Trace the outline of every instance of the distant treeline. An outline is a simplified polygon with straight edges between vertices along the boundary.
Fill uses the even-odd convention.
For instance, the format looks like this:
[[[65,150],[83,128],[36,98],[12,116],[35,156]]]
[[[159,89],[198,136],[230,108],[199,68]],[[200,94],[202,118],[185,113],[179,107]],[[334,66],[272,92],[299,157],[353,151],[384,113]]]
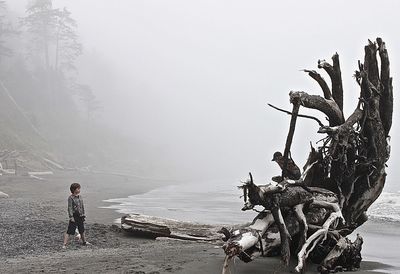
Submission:
[[[96,169],[117,171],[145,175],[150,171],[155,172],[159,165],[159,152],[149,145],[145,145],[131,137],[123,137],[113,130],[101,124],[98,117],[102,107],[88,83],[80,83],[78,79],[79,69],[76,63],[84,51],[78,35],[78,25],[68,8],[55,7],[51,0],[38,0],[28,1],[23,16],[7,9],[7,1],[0,1],[0,149],[23,151],[28,151],[32,156],[29,161],[35,161],[41,158],[51,159],[66,166],[89,167]],[[165,169],[161,168],[160,174],[166,174]]]
[[[37,103],[39,108],[43,107],[58,111],[70,111],[76,108],[89,119],[93,118],[94,114],[100,109],[100,105],[89,85],[78,83],[76,77],[78,72],[75,63],[77,59],[82,53],[83,48],[77,33],[77,24],[66,7],[60,8],[53,6],[52,0],[36,0],[28,1],[24,17],[18,17],[7,9],[7,1],[0,1],[0,80],[5,81],[11,92],[17,97],[24,97],[19,100],[23,105],[23,101],[28,100],[30,109]],[[33,101],[31,97],[37,97]],[[18,76],[16,80],[13,76]]]

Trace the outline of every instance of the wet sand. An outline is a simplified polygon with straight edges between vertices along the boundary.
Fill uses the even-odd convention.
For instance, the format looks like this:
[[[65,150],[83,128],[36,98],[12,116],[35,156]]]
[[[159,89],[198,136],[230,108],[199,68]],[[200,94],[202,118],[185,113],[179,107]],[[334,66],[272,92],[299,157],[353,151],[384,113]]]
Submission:
[[[0,191],[10,194],[9,198],[0,199],[0,273],[134,273],[138,274],[175,273],[221,273],[224,254],[220,247],[206,243],[197,243],[173,240],[151,240],[128,237],[111,223],[121,215],[112,210],[99,208],[106,205],[102,200],[112,198],[124,197],[137,193],[143,193],[164,183],[111,175],[65,172],[49,177],[43,181],[28,178],[0,176]],[[364,238],[364,244],[362,268],[358,273],[400,273],[398,242],[400,244],[400,233],[398,224],[389,224],[368,222],[359,231]],[[66,200],[69,194],[68,188],[71,181],[80,181],[83,187],[82,191],[88,218],[86,226],[88,239],[93,245],[84,247],[74,240],[65,251],[61,249],[63,233],[67,225]],[[231,273],[241,274],[274,273],[290,273],[291,268],[285,269],[277,258],[260,258],[246,265],[237,259]],[[308,265],[306,273],[315,273],[316,265]]]

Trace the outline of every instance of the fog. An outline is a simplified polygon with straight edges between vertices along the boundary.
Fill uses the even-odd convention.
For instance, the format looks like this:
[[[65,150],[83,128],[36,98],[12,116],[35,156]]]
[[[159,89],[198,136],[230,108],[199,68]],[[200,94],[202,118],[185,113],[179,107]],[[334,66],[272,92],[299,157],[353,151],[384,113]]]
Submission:
[[[344,92],[345,116],[350,115],[356,106],[359,89],[352,75],[357,66],[357,61],[363,58],[363,45],[379,36],[385,40],[389,51],[395,98],[392,131],[392,154],[389,162],[386,191],[400,190],[395,162],[400,162],[398,145],[399,129],[397,122],[399,101],[397,96],[400,44],[398,12],[400,5],[397,1],[245,1],[164,1],[54,0],[52,6],[68,8],[78,25],[78,32],[84,51],[77,61],[78,79],[90,85],[103,108],[96,118],[98,122],[131,139],[150,146],[163,158],[150,161],[167,161],[169,167],[164,177],[196,181],[216,179],[234,182],[246,178],[247,172],[252,171],[257,182],[265,181],[279,173],[278,166],[270,160],[277,149],[283,151],[289,126],[290,116],[267,107],[268,103],[290,110],[288,91],[303,90],[313,94],[321,94],[320,88],[302,69],[317,69],[317,59],[329,60],[336,51],[340,55]],[[292,147],[292,157],[301,167],[305,162],[311,141],[315,142],[323,137],[317,134],[318,124],[311,120],[299,119]],[[20,0],[6,1],[9,9],[22,15],[28,2]],[[319,113],[301,108],[301,112],[318,116],[322,120],[326,120]]]

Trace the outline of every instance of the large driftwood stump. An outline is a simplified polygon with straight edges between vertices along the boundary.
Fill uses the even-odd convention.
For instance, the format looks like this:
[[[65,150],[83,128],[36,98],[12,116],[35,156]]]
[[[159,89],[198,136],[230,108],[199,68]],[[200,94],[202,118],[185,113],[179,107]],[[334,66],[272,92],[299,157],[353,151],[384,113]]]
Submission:
[[[337,52],[332,56],[332,64],[326,61],[318,61],[318,68],[325,70],[331,80],[331,86],[315,70],[305,70],[321,87],[323,96],[309,94],[302,91],[291,91],[289,95],[293,108],[292,112],[284,111],[292,115],[291,123],[284,154],[285,160],[281,176],[274,176],[279,179],[279,184],[273,183],[265,185],[255,185],[252,176],[242,186],[245,202],[244,210],[252,209],[257,204],[265,208],[249,226],[240,230],[230,231],[226,229],[221,230],[225,235],[226,243],[224,247],[226,255],[223,272],[227,270],[230,261],[235,255],[247,262],[259,256],[281,255],[283,262],[288,263],[291,254],[296,254],[298,262],[295,270],[299,272],[303,270],[307,258],[320,265],[318,270],[322,273],[329,273],[344,270],[358,269],[361,261],[361,249],[363,241],[359,235],[353,243],[345,237],[367,220],[366,212],[373,202],[379,197],[385,184],[386,172],[386,163],[390,155],[389,134],[392,122],[393,102],[392,78],[390,76],[389,59],[385,43],[378,37],[375,42],[369,41],[365,48],[364,63],[358,62],[358,69],[353,76],[360,87],[359,100],[353,113],[346,119],[343,110],[343,89],[339,58]],[[297,117],[313,118],[319,125],[318,133],[325,134],[321,146],[316,149],[312,147],[300,180],[291,180],[285,176],[288,159]],[[301,107],[318,110],[327,116],[328,124],[325,125],[315,117],[298,114]],[[377,58],[379,52],[380,68]]]

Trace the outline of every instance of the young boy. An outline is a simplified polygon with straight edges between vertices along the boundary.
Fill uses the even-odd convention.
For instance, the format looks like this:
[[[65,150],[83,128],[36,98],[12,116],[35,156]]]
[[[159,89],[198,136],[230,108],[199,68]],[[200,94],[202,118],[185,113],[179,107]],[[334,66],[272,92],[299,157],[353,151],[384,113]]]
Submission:
[[[86,240],[84,231],[85,213],[83,201],[81,194],[80,196],[80,191],[81,187],[79,183],[72,183],[70,187],[71,194],[68,198],[68,205],[69,223],[67,231],[64,236],[64,240],[63,249],[65,249],[69,239],[69,235],[74,235],[77,227],[80,234],[83,246],[89,244]]]

